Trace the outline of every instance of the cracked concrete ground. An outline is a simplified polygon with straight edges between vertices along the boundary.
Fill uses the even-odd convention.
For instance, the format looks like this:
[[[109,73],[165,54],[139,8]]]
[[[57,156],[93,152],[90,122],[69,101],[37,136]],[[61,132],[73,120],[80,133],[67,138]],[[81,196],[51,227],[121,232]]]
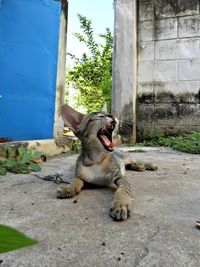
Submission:
[[[48,267],[109,266],[153,266],[167,267],[178,266],[200,266],[200,230],[195,228],[195,221],[200,219],[200,178],[199,165],[200,159],[199,155],[187,154],[164,148],[141,148],[146,152],[130,153],[132,157],[155,162],[160,168],[155,172],[127,172],[128,179],[132,186],[134,195],[133,211],[130,219],[124,222],[113,222],[108,213],[113,191],[103,188],[85,189],[73,199],[56,200],[56,183],[40,180],[32,174],[26,175],[18,175],[10,174],[4,177],[0,177],[0,223],[15,227],[35,239],[39,240],[40,244],[0,255],[1,267]],[[43,164],[41,174],[64,173],[70,176],[70,167],[75,164],[76,156],[59,156]],[[130,151],[134,148],[121,148]]]

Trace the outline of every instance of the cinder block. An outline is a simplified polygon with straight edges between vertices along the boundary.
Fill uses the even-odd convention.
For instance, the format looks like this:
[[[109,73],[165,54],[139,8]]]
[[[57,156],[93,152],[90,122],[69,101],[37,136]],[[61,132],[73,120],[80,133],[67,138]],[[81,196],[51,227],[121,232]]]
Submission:
[[[176,82],[157,82],[152,86],[154,86],[155,98],[155,102],[158,103],[167,103],[176,102],[179,100],[176,97]]]
[[[142,21],[144,22],[139,22],[138,25],[138,39],[139,43],[141,41],[150,41],[155,40],[155,22],[153,21]]]
[[[180,94],[189,93],[198,94],[200,89],[200,85],[199,81],[178,81],[176,84],[176,93],[178,94],[182,93]]]
[[[154,112],[153,116],[154,122],[156,122],[160,120],[173,120],[177,117],[179,106],[172,103],[159,103],[154,105]]]
[[[178,37],[181,38],[188,37],[192,37],[199,36],[200,34],[200,17],[198,16],[189,16],[187,17],[183,17],[178,19]]]
[[[136,133],[137,142],[140,142],[148,138],[150,138],[154,136],[154,127],[153,123],[151,126],[148,122],[145,124],[140,124],[140,122],[138,122],[137,127],[137,135]]]
[[[153,85],[152,83],[138,83],[138,93],[139,95],[146,94],[152,94],[154,90]]]
[[[157,136],[163,136],[161,135],[166,136],[173,135],[182,133],[185,131],[179,131],[179,127],[173,126],[176,125],[176,121],[173,121],[171,125],[165,125],[165,121],[162,121],[159,125],[157,122],[154,128],[155,134]]]
[[[155,83],[153,84],[155,95],[155,102],[158,103],[173,103],[171,102],[178,103],[199,103],[199,82],[197,81],[184,81],[178,82],[180,81],[176,82],[163,82]]]
[[[190,59],[195,58],[199,58],[199,39],[195,38],[190,39],[188,38],[186,39],[158,41],[155,44],[155,58],[159,60],[172,59],[185,59],[189,58]]]
[[[172,60],[168,61],[160,61],[154,62],[153,75],[154,82],[155,81],[176,81],[177,77],[177,65],[175,60]]]
[[[172,1],[168,1],[165,0],[161,1],[154,1],[155,5],[155,14],[158,19],[173,17],[181,16],[185,16],[190,15],[199,14],[199,1],[197,0],[188,1],[190,0]]]
[[[176,54],[176,58],[179,59],[199,58],[199,39],[195,38],[190,39],[186,38],[188,39],[181,39],[177,40]]]
[[[170,135],[180,135],[184,133],[188,133],[192,131],[200,131],[200,125],[193,126],[189,125],[185,126],[184,123],[188,123],[187,122],[183,120],[178,119],[174,121],[173,121],[171,125],[165,125],[163,124],[159,125],[157,124],[154,129],[155,131],[155,135],[160,135],[162,134],[167,136]]]
[[[195,80],[199,80],[200,78],[200,59],[196,60],[197,59],[193,60],[180,60],[178,63],[178,76],[179,80],[191,80],[189,81]]]
[[[192,93],[196,94],[199,92],[199,88],[200,86],[199,81],[178,81],[176,82],[156,82],[152,84],[153,88],[154,88],[155,94],[157,94],[163,92],[167,92],[175,94],[186,93]]]
[[[139,4],[138,11],[139,9],[138,17],[138,21],[142,21],[153,20],[154,18],[154,1],[145,1],[141,0],[139,1],[138,2],[138,6]]]
[[[155,39],[158,40],[172,39],[177,38],[177,18],[169,18],[171,19],[167,19],[157,20],[155,22]]]
[[[186,103],[182,104],[172,103],[165,103],[160,104],[156,104],[154,107],[154,115],[153,120],[155,125],[158,126],[180,126],[184,126],[185,124],[185,127],[191,125],[200,125],[200,104],[194,104]]]
[[[136,110],[137,117],[137,121],[141,123],[145,123],[146,125],[146,123],[151,124],[153,122],[154,108],[154,104],[142,103],[141,103],[137,105],[137,112]]]
[[[138,143],[139,142],[152,137],[154,136],[154,127],[153,123],[152,125],[147,122],[142,124],[141,125],[140,120],[137,124],[137,135],[136,133],[137,138],[136,138]]]
[[[153,80],[153,62],[138,62],[138,82],[152,82]]]
[[[138,84],[137,103],[154,103],[155,101],[155,96],[153,87],[152,83],[140,83]]]
[[[138,61],[149,61],[154,60],[154,42],[139,42],[138,45]]]
[[[199,125],[200,125],[200,104],[190,104],[186,103],[188,104],[180,104],[180,113],[182,117],[190,117],[191,119],[190,125],[195,125],[197,120]],[[196,120],[194,122],[193,118],[194,119]],[[198,120],[196,119],[195,118],[198,118]]]
[[[163,41],[157,41],[155,44],[155,57],[157,60],[172,59],[176,59],[177,56],[176,51],[176,40],[167,40]]]
[[[162,81],[160,82],[154,82],[153,85],[155,93],[156,94],[164,92],[174,93],[176,90],[176,82],[165,82],[167,81],[163,82]]]

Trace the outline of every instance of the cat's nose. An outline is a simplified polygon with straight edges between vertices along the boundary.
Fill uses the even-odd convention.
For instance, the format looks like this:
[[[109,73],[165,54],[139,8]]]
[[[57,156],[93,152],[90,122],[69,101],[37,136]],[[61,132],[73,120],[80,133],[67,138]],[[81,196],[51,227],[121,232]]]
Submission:
[[[115,126],[119,124],[119,122],[117,118],[115,117],[113,117],[113,122],[111,123],[115,125]]]
[[[117,124],[118,124],[118,120],[113,114],[112,118],[114,123]]]
[[[118,124],[119,122],[119,120],[115,117],[113,118],[115,123]]]
[[[118,123],[118,119],[112,114],[110,114],[109,117],[112,118],[113,121],[111,121],[117,124]]]

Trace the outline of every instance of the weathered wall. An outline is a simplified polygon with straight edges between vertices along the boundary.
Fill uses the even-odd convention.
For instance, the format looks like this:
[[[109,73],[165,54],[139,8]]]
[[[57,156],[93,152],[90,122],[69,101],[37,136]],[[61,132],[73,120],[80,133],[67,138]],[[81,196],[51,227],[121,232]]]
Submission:
[[[138,0],[138,70],[137,115],[137,138],[141,139],[159,134],[174,134],[194,130],[200,130],[200,28],[199,0]]]

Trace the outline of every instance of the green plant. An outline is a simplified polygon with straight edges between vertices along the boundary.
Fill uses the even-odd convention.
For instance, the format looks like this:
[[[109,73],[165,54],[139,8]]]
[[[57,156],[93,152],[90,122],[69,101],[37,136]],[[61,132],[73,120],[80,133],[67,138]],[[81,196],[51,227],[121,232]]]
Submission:
[[[75,140],[75,141],[72,146],[71,151],[72,154],[75,154],[80,152],[81,148],[81,143],[79,139]]]
[[[77,106],[82,105],[87,108],[87,112],[98,111],[102,109],[105,103],[109,111],[111,104],[112,76],[112,60],[113,38],[111,32],[109,28],[107,28],[105,33],[99,35],[103,40],[103,44],[99,44],[94,40],[93,31],[91,20],[89,20],[84,16],[77,14],[80,22],[80,26],[84,33],[76,33],[74,34],[78,40],[86,45],[89,50],[88,54],[84,53],[81,58],[78,58],[74,55],[67,53],[74,61],[74,67],[68,71],[66,79],[68,87],[71,85],[78,90],[79,94],[76,98]]]
[[[166,137],[162,136],[156,136],[149,140],[144,140],[140,145],[150,146],[155,145],[167,146],[180,151],[189,153],[200,154],[200,132],[193,132],[191,133],[178,136],[170,136]]]
[[[17,148],[17,154],[16,156],[14,150],[11,146],[7,146],[7,157],[4,161],[0,161],[0,175],[6,175],[9,170],[9,172],[18,173],[29,173],[32,171],[36,172],[41,170],[41,168],[38,164],[37,161],[43,157],[46,157],[44,152],[36,151],[36,152],[26,148],[22,146]]]
[[[4,225],[0,225],[0,253],[4,253],[10,251],[24,247],[33,245],[39,243],[35,240],[31,239],[22,233],[13,228]]]

